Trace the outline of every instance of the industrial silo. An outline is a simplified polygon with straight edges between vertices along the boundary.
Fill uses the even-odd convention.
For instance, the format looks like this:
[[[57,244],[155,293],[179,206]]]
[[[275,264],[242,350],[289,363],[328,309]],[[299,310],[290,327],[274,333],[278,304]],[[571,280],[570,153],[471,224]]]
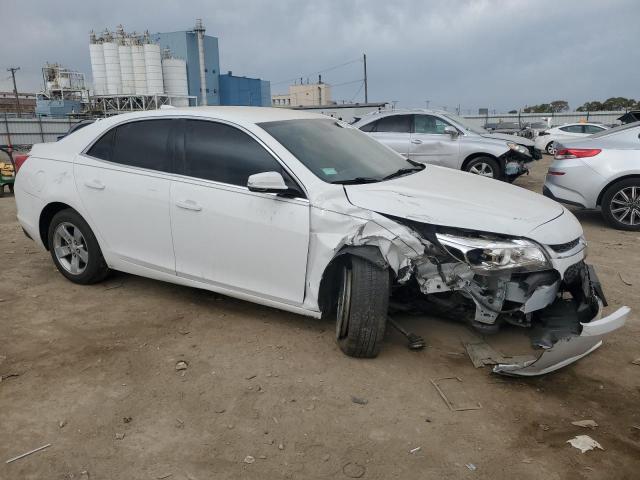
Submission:
[[[132,41],[131,49],[134,79],[134,89],[136,95],[146,95],[148,91],[147,88],[147,81],[145,65],[145,59],[143,46],[136,40]]]
[[[102,41],[97,39],[95,34],[91,31],[90,40],[90,57],[92,72],[94,92],[95,95],[106,95],[106,72]]]
[[[114,42],[111,34],[107,32],[104,37],[103,48],[106,72],[107,88],[107,95],[117,95],[122,93],[122,85],[120,63],[118,48],[118,44]]]
[[[188,106],[188,88],[186,62],[181,59],[172,57],[166,50],[162,60],[162,70],[164,83],[165,93],[172,97],[179,97],[171,100],[171,104],[178,107]]]
[[[147,89],[149,95],[162,94],[164,93],[164,87],[162,74],[161,57],[160,46],[152,43],[145,43],[143,46],[145,61],[145,69],[147,80]]]
[[[131,45],[127,44],[127,40],[125,38],[124,43],[118,46],[119,57],[121,73],[122,93],[125,94],[133,94],[135,91],[135,84],[133,63],[132,56],[132,49]]]

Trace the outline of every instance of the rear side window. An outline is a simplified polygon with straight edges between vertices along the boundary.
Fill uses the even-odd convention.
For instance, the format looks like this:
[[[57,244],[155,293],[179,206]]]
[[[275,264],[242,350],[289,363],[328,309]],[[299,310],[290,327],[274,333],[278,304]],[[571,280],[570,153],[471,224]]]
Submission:
[[[379,132],[409,133],[411,129],[411,115],[391,115],[381,119],[376,122],[376,127],[374,131]]]
[[[95,158],[104,160],[111,161],[112,157],[113,146],[115,137],[115,127],[106,133],[88,150],[87,154]]]
[[[167,172],[172,171],[172,160],[173,154],[171,130],[177,123],[168,119],[160,119],[156,120],[147,120],[127,123],[114,128],[101,137],[91,148],[87,153],[93,157],[129,166]]]
[[[283,173],[282,167],[260,144],[248,135],[236,128],[224,124],[207,121],[187,120],[185,131],[185,175],[245,187],[249,176],[258,173],[272,171]]]
[[[571,126],[560,127],[560,130],[571,133],[583,133],[583,126],[581,125],[569,125]]]
[[[591,134],[600,132],[604,130],[603,128],[597,126],[591,125],[585,125],[583,126],[584,130],[584,134],[585,133]]]

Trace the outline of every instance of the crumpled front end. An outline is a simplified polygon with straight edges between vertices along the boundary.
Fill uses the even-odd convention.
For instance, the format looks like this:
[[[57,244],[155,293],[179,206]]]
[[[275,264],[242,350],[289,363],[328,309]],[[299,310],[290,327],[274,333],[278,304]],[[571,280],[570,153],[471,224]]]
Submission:
[[[475,328],[484,333],[494,333],[507,324],[525,328],[530,336],[532,347],[541,353],[535,356],[518,356],[514,362],[495,365],[494,373],[529,376],[548,373],[576,361],[599,347],[604,335],[622,326],[630,311],[628,307],[623,307],[607,317],[602,318],[602,307],[607,304],[600,283],[593,267],[585,263],[586,244],[581,237],[565,244],[536,247],[546,258],[526,258],[526,249],[535,243],[527,240],[510,240],[520,248],[521,256],[519,264],[525,267],[500,268],[506,260],[500,257],[488,268],[473,257],[486,254],[493,255],[503,243],[489,235],[477,234],[474,242],[485,246],[483,251],[476,248],[465,249],[464,244],[456,243],[461,237],[439,233],[437,228],[415,224],[425,243],[425,255],[414,259],[416,284],[419,288],[424,307],[431,304],[458,318],[463,317]]]

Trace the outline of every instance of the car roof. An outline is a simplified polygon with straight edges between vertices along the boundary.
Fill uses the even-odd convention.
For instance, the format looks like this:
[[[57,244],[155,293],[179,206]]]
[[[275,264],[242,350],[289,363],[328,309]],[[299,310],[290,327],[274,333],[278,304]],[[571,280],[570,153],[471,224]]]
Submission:
[[[365,114],[362,118],[352,124],[355,125],[363,125],[371,122],[377,119],[393,115],[422,114],[427,114],[444,115],[450,113],[442,110],[422,109],[394,109],[392,110],[385,110],[375,111]]]
[[[127,120],[139,118],[183,116],[190,116],[225,120],[237,123],[256,123],[300,119],[313,119],[326,118],[326,116],[301,110],[295,110],[284,108],[262,107],[228,106],[172,107],[166,106],[156,110],[131,112],[117,115],[101,121],[115,119],[114,123],[119,123]]]

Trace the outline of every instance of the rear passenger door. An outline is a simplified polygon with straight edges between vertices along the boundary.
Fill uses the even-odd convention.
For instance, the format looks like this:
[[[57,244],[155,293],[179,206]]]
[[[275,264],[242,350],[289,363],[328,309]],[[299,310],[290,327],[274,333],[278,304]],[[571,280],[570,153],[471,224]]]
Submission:
[[[397,115],[389,115],[369,124],[363,126],[359,128],[380,142],[388,146],[405,157],[409,157],[412,115],[408,114],[399,114]]]
[[[175,274],[175,266],[169,216],[170,175],[173,169],[173,135],[177,120],[165,119],[150,119],[126,123],[115,127],[108,131],[84,153],[78,156],[74,167],[76,186],[90,222],[102,240],[102,248],[106,256],[111,259],[114,267],[131,272],[131,265],[143,268]]]
[[[273,170],[282,173],[290,187],[299,187],[271,153],[253,137],[236,127],[225,123],[203,120],[187,119],[182,122],[184,129],[184,140],[178,148],[182,159],[181,175],[173,181],[171,189],[171,213],[177,275],[216,286],[221,290],[227,289],[249,295],[257,295],[292,304],[301,304],[304,298],[307,255],[309,240],[309,203],[300,189],[300,194],[291,198],[270,193],[250,192],[246,186],[249,175]]]

